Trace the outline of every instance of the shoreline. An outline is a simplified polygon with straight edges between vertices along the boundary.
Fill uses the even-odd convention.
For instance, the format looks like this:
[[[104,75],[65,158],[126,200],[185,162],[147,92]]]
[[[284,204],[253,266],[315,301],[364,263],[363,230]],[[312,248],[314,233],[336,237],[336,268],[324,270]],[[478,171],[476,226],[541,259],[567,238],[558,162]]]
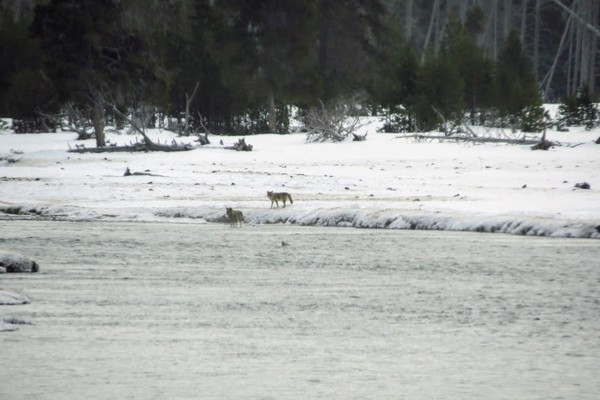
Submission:
[[[600,239],[600,221],[590,222],[556,218],[498,215],[456,215],[437,213],[411,212],[402,212],[398,210],[386,209],[353,210],[340,208],[332,209],[318,209],[308,213],[306,210],[292,211],[289,206],[287,210],[267,209],[244,209],[245,226],[268,225],[275,224],[316,227],[398,230],[438,231],[484,233],[496,233],[517,236],[528,236],[583,239]],[[145,209],[142,215],[135,213],[108,213],[100,211],[94,216],[90,215],[96,211],[86,210],[87,216],[78,216],[75,212],[69,213],[62,208],[60,213],[55,213],[38,206],[35,212],[26,212],[17,214],[5,213],[0,206],[0,221],[33,221],[125,223],[171,223],[194,224],[229,224],[222,208],[195,210],[188,208]]]

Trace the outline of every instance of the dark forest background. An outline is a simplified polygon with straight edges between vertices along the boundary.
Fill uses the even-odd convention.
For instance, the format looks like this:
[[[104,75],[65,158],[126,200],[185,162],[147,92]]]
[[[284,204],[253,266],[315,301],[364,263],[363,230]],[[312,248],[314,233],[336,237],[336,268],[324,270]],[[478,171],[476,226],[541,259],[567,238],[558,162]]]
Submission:
[[[584,0],[172,0],[0,0],[0,116],[35,122],[29,129],[47,129],[53,118],[68,109],[86,116],[96,128],[105,123],[123,123],[120,116],[143,111],[155,116],[186,119],[191,131],[206,130],[229,133],[288,132],[291,107],[302,111],[338,102],[360,104],[362,112],[387,115],[392,130],[430,130],[442,121],[469,118],[471,123],[527,121],[532,114],[539,121],[541,102],[564,102],[595,99],[600,73],[600,0]]]

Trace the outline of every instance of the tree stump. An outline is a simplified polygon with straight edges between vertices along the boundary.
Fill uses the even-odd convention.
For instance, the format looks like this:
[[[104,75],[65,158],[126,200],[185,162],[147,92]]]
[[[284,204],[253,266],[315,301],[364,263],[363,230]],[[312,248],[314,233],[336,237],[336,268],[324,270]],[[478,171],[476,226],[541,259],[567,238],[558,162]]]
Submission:
[[[367,136],[367,133],[366,133],[363,135],[359,135],[355,133],[352,133],[353,137],[353,141],[365,141]]]

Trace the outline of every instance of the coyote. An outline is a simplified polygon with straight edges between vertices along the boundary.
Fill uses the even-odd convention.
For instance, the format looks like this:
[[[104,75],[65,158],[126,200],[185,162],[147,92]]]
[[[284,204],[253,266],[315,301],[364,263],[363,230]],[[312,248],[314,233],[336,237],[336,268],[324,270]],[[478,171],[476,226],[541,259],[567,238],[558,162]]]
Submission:
[[[272,209],[274,203],[276,204],[279,209],[279,201],[283,201],[283,207],[287,206],[286,205],[286,201],[289,200],[290,204],[294,204],[292,198],[290,194],[286,192],[277,192],[267,191],[267,196],[271,201],[271,207]]]
[[[238,221],[239,223],[240,228],[241,227],[244,220],[244,217],[242,211],[238,210],[236,210],[232,209],[234,208],[226,207],[226,214],[229,219],[231,228],[232,227],[237,226]]]

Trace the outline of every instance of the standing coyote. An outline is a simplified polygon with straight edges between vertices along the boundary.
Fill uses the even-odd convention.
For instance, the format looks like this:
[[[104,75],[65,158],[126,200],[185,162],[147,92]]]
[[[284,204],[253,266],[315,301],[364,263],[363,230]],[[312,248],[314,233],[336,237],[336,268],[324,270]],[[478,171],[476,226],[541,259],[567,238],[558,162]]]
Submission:
[[[292,198],[290,194],[286,192],[277,192],[267,191],[267,196],[271,201],[271,207],[272,209],[274,203],[276,204],[279,209],[279,201],[283,201],[283,207],[287,206],[286,205],[286,201],[289,200],[290,204],[294,204]]]
[[[241,228],[244,218],[242,211],[238,210],[234,210],[233,208],[227,207],[226,208],[226,214],[229,219],[231,228],[232,227],[237,226],[238,221]]]

